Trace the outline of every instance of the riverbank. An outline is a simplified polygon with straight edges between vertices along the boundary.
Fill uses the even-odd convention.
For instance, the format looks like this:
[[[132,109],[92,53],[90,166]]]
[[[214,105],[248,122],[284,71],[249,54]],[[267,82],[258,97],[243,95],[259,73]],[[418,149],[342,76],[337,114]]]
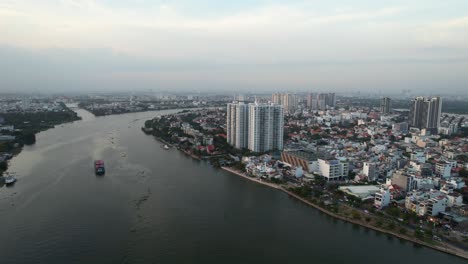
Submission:
[[[276,189],[280,190],[297,199],[331,216],[344,221],[359,225],[409,241],[447,253],[467,259],[468,257],[463,249],[450,245],[445,242],[433,241],[433,234],[425,233],[421,235],[419,229],[413,229],[406,225],[402,225],[394,219],[390,217],[384,217],[383,213],[380,215],[370,213],[363,209],[359,210],[352,205],[348,204],[335,202],[334,207],[325,205],[325,200],[312,201],[304,198],[309,196],[295,194],[296,190],[289,189],[277,184],[259,178],[251,177],[237,170],[237,167],[220,167],[223,169],[251,181]],[[195,133],[200,133],[199,130],[194,129],[189,126],[179,127],[177,125],[182,123],[189,124],[192,119],[181,119],[173,115],[164,119],[160,122],[155,123],[155,120],[145,122],[145,127],[152,129],[147,131],[142,128],[145,133],[153,135],[158,141],[165,143],[169,143],[161,137],[166,138],[166,135],[172,135],[171,142],[173,138],[184,137],[186,130],[191,136]],[[193,151],[188,150],[188,146],[181,145],[178,149],[186,155],[198,160],[202,158],[199,149],[192,148]],[[219,149],[226,149],[226,144],[218,144]],[[419,238],[417,239],[406,234],[414,233]],[[202,139],[197,142],[191,141],[192,145],[197,143],[202,144]],[[196,122],[192,122],[192,126],[197,127],[200,125]],[[153,133],[156,128],[159,133]],[[320,193],[317,197],[321,197]],[[395,230],[398,226],[398,231]]]
[[[248,176],[241,172],[231,168],[227,167],[220,167],[224,170],[251,181],[279,190],[300,201],[328,215],[337,219],[371,229],[375,231],[383,233],[423,246],[448,254],[450,254],[461,258],[468,259],[468,252],[462,250],[454,247],[445,243],[441,246],[433,245],[416,239],[412,237],[381,228],[371,225],[362,221],[357,220],[347,217],[342,216],[325,209],[290,191],[281,186],[276,184],[263,181],[260,179],[253,178]]]
[[[2,131],[2,135],[11,136],[11,140],[4,141],[0,142],[0,154],[12,155],[7,159],[0,161],[0,176],[6,171],[8,170],[8,161],[19,154],[22,150],[24,145],[33,145],[36,141],[36,134],[43,131],[54,128],[55,126],[80,120],[82,119],[72,110],[62,103],[61,106],[63,110],[59,111],[31,112],[26,112],[4,113],[0,115],[4,120],[5,126],[11,126],[11,130]]]

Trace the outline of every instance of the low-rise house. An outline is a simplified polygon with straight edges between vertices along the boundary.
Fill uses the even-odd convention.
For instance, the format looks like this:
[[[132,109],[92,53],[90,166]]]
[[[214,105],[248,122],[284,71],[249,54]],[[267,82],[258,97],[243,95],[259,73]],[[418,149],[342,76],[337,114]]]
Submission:
[[[408,193],[405,199],[405,205],[406,209],[415,213],[420,216],[435,216],[442,212],[446,212],[445,211],[447,204],[447,198],[444,194],[439,191],[435,190],[429,191],[415,191]]]
[[[385,186],[382,186],[380,190],[375,193],[374,206],[377,208],[381,209],[389,205],[391,200],[391,194],[390,189],[389,187],[384,185]]]
[[[456,193],[452,192],[446,196],[447,198],[447,206],[449,207],[458,206],[462,206],[463,204],[463,196],[458,193]]]
[[[347,161],[339,160],[330,160],[318,159],[318,167],[320,176],[321,176],[325,177],[328,181],[332,180],[341,180],[345,179],[348,175],[349,169],[349,164]]]
[[[448,178],[451,176],[452,164],[446,161],[440,161],[436,163],[435,167],[435,171],[436,175],[442,178]]]

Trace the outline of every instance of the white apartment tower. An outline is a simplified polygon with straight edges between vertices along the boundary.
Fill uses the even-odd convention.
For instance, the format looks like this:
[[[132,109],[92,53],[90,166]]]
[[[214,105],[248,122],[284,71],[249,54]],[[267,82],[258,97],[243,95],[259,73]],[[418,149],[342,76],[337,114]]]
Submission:
[[[227,142],[238,149],[247,148],[248,144],[248,105],[242,102],[237,103],[229,103],[227,106]]]
[[[251,151],[258,152],[265,152],[271,150],[283,150],[283,137],[284,115],[283,106],[274,104],[261,104],[255,103],[253,104],[249,104],[248,147]]]

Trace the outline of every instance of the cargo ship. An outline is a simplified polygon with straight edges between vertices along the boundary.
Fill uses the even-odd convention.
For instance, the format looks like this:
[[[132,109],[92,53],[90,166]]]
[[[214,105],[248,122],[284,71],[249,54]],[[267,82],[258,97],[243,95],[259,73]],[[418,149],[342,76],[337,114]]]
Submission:
[[[97,175],[101,175],[105,174],[105,172],[104,161],[102,160],[96,160],[94,161],[95,173]]]

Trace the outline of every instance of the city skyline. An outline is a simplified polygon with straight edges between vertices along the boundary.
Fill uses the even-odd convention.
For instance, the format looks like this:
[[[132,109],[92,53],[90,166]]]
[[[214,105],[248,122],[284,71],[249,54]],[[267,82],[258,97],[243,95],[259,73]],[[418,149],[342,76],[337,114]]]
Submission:
[[[464,93],[468,79],[463,72],[468,66],[467,34],[468,25],[468,4],[463,1],[394,1],[386,4],[364,1],[322,3],[318,1],[237,1],[233,3],[221,3],[213,1],[97,1],[63,1],[53,0],[41,1],[21,0],[17,1],[3,1],[0,5],[0,32],[4,37],[0,42],[1,91],[6,92],[50,92],[174,90],[229,91],[261,92],[279,90],[295,92],[320,91],[345,92],[354,91],[386,93],[408,89],[416,93]]]

